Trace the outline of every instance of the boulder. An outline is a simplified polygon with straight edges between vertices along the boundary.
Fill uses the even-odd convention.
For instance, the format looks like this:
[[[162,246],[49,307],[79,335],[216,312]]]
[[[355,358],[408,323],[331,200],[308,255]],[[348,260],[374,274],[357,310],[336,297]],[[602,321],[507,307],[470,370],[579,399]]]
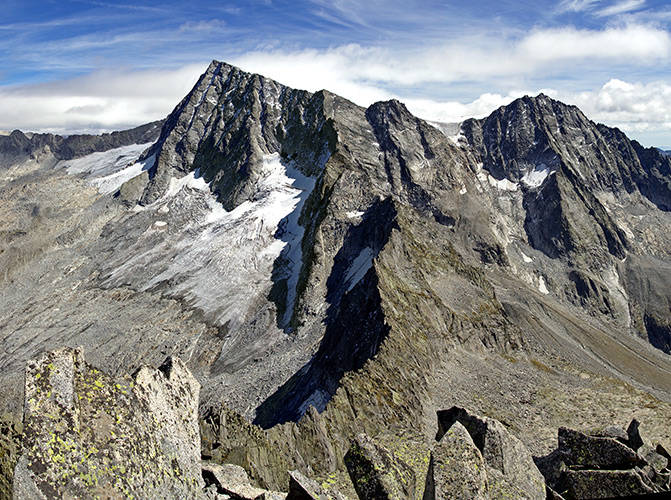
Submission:
[[[405,499],[415,497],[415,475],[413,471],[405,462],[395,457],[387,450],[374,442],[371,438],[364,434],[359,434],[353,441],[344,459],[348,472],[359,498],[372,500]]]
[[[621,426],[611,425],[595,431],[589,433],[590,436],[597,437],[606,437],[615,439],[622,443],[627,444],[628,440],[628,436],[626,431]]]
[[[495,419],[473,415],[463,408],[455,407],[438,412],[438,432],[436,437],[439,441],[442,437],[452,426],[457,421],[465,427],[477,448],[481,451],[487,467],[489,488],[495,495],[512,496],[519,498],[540,499],[545,499],[546,495],[545,480],[535,464],[531,455],[522,442],[507,431],[501,422]]]
[[[64,348],[43,355],[27,364],[25,380],[24,430],[21,455],[15,468],[13,494],[15,499],[68,498],[181,498],[188,499],[204,497],[200,461],[200,440],[198,424],[198,404],[200,385],[178,358],[170,358],[158,369],[143,367],[132,377],[114,379],[87,364],[80,350]]]
[[[578,499],[589,498],[603,498],[626,497],[649,494],[655,491],[646,485],[639,474],[634,470],[567,470],[564,475],[569,497]]]
[[[644,443],[638,450],[637,452],[640,458],[648,464],[652,469],[656,471],[660,471],[666,468],[668,463],[668,459],[662,455],[657,452],[655,448],[648,444]]]
[[[331,491],[327,492],[315,481],[305,476],[298,471],[294,470],[289,472],[290,479],[289,484],[289,491],[286,500],[346,500],[346,497],[336,491]]]
[[[484,459],[480,451],[475,445],[468,431],[459,422],[455,422],[445,433],[432,451],[427,476],[423,500],[433,500],[449,498],[454,499],[489,499],[487,492],[488,486]],[[365,498],[360,493],[360,498]]]
[[[218,493],[222,493],[233,497],[240,500],[255,500],[264,498],[271,493],[278,495],[283,495],[277,492],[269,492],[266,490],[252,486],[246,471],[238,465],[228,464],[223,465],[211,463],[202,464],[203,477],[208,484],[214,484],[217,488]],[[285,494],[282,498],[286,497]]]
[[[589,436],[578,431],[562,427],[558,430],[559,451],[566,465],[592,469],[627,469],[638,465],[641,461],[633,449],[612,438]]]

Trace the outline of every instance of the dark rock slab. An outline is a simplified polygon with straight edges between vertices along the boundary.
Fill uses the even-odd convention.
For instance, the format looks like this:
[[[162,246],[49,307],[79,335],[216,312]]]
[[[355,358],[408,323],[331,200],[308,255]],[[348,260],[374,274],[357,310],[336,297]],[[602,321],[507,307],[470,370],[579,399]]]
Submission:
[[[564,460],[567,465],[590,469],[629,469],[639,464],[642,460],[632,449],[613,438],[589,436],[578,431],[562,427],[558,430],[559,450]]]
[[[642,495],[654,493],[653,489],[646,485],[639,474],[633,470],[612,471],[606,470],[570,470],[565,473],[565,479],[570,497],[579,499],[588,498],[603,498],[624,497],[636,495]]]
[[[627,429],[627,433],[628,439],[627,443],[630,448],[634,450],[638,450],[644,443],[639,431],[640,423],[637,419],[633,419],[630,423]]]

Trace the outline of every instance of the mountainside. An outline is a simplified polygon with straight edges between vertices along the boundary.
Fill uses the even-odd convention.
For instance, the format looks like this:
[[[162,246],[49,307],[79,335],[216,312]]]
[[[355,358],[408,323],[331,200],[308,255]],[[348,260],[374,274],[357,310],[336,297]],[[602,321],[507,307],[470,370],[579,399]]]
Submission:
[[[435,410],[459,405],[500,421],[538,457],[554,450],[557,426],[590,427],[641,419],[650,438],[670,442],[671,429],[671,158],[628,139],[621,131],[590,121],[578,108],[541,96],[521,98],[482,119],[438,128],[412,115],[402,103],[391,100],[363,108],[325,90],[312,95],[215,60],[165,121],[99,137],[25,135],[17,131],[0,139],[0,376],[2,409],[11,423],[21,417],[24,364],[45,350],[82,346],[91,363],[111,373],[130,373],[145,364],[158,366],[168,354],[181,357],[202,386],[200,407],[203,456],[242,465],[263,488],[282,489],[288,470],[297,468],[354,494],[343,463],[352,438],[363,431],[410,465],[421,495],[435,437]]]

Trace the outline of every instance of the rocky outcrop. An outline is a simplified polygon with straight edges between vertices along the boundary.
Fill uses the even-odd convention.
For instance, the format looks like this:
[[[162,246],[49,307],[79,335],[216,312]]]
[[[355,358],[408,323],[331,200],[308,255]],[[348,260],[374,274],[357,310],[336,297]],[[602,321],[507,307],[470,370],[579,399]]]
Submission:
[[[218,495],[227,495],[231,498],[238,500],[283,500],[288,495],[285,493],[270,491],[253,486],[246,472],[242,467],[231,464],[225,464],[221,465],[213,463],[204,463],[202,467],[203,477],[206,483],[214,486]]]
[[[668,459],[660,452],[665,450],[660,444],[656,448],[641,439],[638,420],[633,420],[626,431],[614,426],[589,434],[561,427],[558,432],[558,450],[541,461],[544,465],[542,469],[549,486],[567,499],[604,498],[624,497],[671,492],[669,464]]]
[[[535,464],[530,453],[518,438],[509,433],[499,421],[486,417],[477,416],[462,408],[454,407],[448,410],[438,411],[438,431],[436,438],[438,444],[433,453],[433,459],[427,480],[428,497],[426,492],[424,499],[449,497],[455,488],[455,493],[464,498],[471,494],[479,498],[511,498],[544,499],[546,495],[545,480]],[[462,468],[466,473],[466,485],[458,482],[459,472]],[[466,430],[476,450],[470,447],[470,443],[462,429]],[[480,467],[484,462],[484,470]],[[448,440],[443,443],[446,435]]]
[[[159,370],[143,366],[133,377],[113,378],[87,364],[80,350],[64,348],[44,355],[29,364],[26,371],[24,421],[22,452],[15,469],[13,490],[15,499],[31,499],[64,497],[93,498],[98,496],[148,498],[199,498],[203,485],[200,464],[200,441],[197,418],[200,385],[178,358],[169,358]]]

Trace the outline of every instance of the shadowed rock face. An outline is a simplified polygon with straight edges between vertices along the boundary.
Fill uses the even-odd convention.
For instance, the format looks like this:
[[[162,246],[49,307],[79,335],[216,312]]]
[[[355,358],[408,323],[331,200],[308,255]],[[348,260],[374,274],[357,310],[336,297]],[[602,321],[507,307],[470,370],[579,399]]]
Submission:
[[[558,405],[552,415],[543,412],[568,394],[594,395],[604,416],[612,408],[662,408],[671,397],[671,367],[668,359],[671,249],[668,158],[628,140],[620,131],[592,123],[576,108],[542,96],[519,99],[485,119],[463,122],[458,140],[412,115],[399,101],[379,102],[365,109],[326,91],[310,94],[214,60],[193,89],[163,123],[155,144],[55,164],[54,152],[10,165],[0,177],[0,284],[3,292],[0,310],[0,380],[9,391],[0,395],[6,408],[16,408],[24,363],[46,349],[86,344],[91,361],[109,371],[133,371],[145,363],[159,364],[168,354],[180,355],[203,386],[203,446],[208,455],[254,465],[254,480],[279,490],[290,466],[310,468],[323,479],[344,471],[343,459],[353,435],[391,433],[398,443],[423,443],[410,463],[418,477],[425,477],[435,408],[476,402],[489,417],[509,412],[510,428],[526,428],[531,412],[535,432],[542,433],[551,418],[580,418]],[[614,398],[602,398],[601,385],[614,380],[632,385]],[[270,430],[263,432],[219,410],[221,403]],[[501,391],[485,383],[493,364]],[[27,139],[12,135],[15,150]],[[519,390],[517,372],[530,384]],[[640,402],[646,392],[659,400]],[[284,442],[279,453],[268,444]]]

